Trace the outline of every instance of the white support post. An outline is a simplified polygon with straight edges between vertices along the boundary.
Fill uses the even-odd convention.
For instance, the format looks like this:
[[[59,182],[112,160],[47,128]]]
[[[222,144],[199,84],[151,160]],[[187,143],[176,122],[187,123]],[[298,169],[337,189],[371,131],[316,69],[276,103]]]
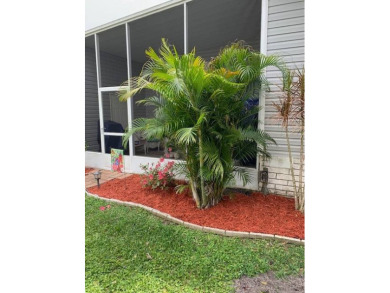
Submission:
[[[268,17],[268,0],[262,0],[261,9],[261,22],[260,33],[261,31],[260,40],[260,52],[263,54],[267,54],[267,41]]]
[[[126,37],[127,67],[127,76],[129,81],[131,77],[132,76],[131,69],[131,56],[130,35],[130,24],[126,22]],[[127,101],[128,122],[128,128],[130,128],[132,124],[133,117],[133,113],[132,100],[130,97]],[[129,139],[129,146],[128,144],[129,150],[129,155],[131,159],[134,156],[133,151],[133,139],[132,135]],[[129,90],[130,88],[130,82],[129,84]]]
[[[184,54],[187,54],[188,52],[188,9],[186,1],[183,5],[184,9]]]
[[[105,154],[104,128],[103,105],[102,102],[102,93],[100,89],[101,85],[101,76],[100,57],[100,53],[99,38],[98,34],[95,34],[95,48],[96,64],[97,78],[98,96],[99,114],[100,126],[101,146],[101,153]]]
[[[261,10],[260,33],[260,53],[267,55],[267,41],[268,19],[268,0],[261,0]],[[259,95],[259,103],[260,109],[258,115],[258,127],[261,131],[265,129],[265,92],[263,88],[262,88]],[[257,156],[257,160],[256,167],[258,173],[261,169],[260,164],[262,163],[260,160],[260,156]],[[266,75],[266,68],[264,73]]]
[[[260,52],[265,55],[267,54],[267,40],[268,18],[268,0],[262,0],[261,7],[261,14],[260,35]],[[259,112],[259,129],[264,130],[265,122],[265,91],[262,89],[260,93],[260,97],[259,104],[261,108]]]

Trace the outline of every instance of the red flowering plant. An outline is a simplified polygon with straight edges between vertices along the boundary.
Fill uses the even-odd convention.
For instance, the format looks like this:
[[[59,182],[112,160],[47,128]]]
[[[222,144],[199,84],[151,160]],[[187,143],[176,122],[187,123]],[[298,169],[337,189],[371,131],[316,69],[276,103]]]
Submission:
[[[164,163],[165,158],[160,158],[159,162],[155,166],[153,162],[150,166],[150,164],[141,164],[140,167],[146,172],[141,176],[143,177],[141,182],[144,184],[143,187],[150,187],[154,189],[158,188],[165,189],[173,183],[173,179],[174,175],[173,170],[174,162],[172,161]]]

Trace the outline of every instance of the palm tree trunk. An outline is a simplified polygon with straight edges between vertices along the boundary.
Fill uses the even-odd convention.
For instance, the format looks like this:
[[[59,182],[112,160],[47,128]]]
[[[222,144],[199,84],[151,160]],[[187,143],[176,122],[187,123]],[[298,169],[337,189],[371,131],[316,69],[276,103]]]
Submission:
[[[297,211],[299,207],[298,203],[299,204],[298,200],[296,183],[294,173],[293,163],[291,151],[291,147],[288,132],[288,127],[286,124],[285,131],[286,137],[288,150],[290,165],[290,169],[292,177],[293,187],[293,191],[295,202],[295,208]]]
[[[200,156],[199,160],[200,164],[199,163],[200,168],[200,172],[201,190],[201,197],[202,199],[201,208],[205,208],[208,204],[207,198],[205,190],[204,181],[203,170],[204,162],[203,149],[202,138],[202,134],[201,129],[198,130],[199,144],[199,156]]]
[[[193,198],[196,203],[197,208],[201,208],[201,204],[198,191],[197,178],[198,180],[196,172],[194,172],[194,171],[191,166],[192,166],[194,157],[192,152],[189,151],[188,146],[185,149],[186,156],[185,161],[187,162],[186,166],[189,173],[189,176],[188,176]]]
[[[201,206],[200,200],[197,189],[196,182],[190,178],[190,187],[191,185],[192,194],[198,208],[202,207]]]

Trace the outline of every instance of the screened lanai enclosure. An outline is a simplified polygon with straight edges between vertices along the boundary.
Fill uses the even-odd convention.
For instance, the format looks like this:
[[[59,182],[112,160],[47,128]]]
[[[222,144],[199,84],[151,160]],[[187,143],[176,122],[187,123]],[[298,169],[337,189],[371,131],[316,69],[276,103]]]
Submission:
[[[151,117],[155,114],[153,107],[139,104],[136,102],[154,94],[145,90],[126,102],[119,101],[117,94],[122,83],[132,76],[136,76],[140,74],[143,64],[147,61],[145,50],[151,47],[156,50],[161,46],[161,39],[166,38],[170,44],[175,45],[179,54],[184,54],[195,48],[196,54],[207,60],[217,55],[220,49],[234,41],[242,40],[255,49],[260,51],[261,0],[194,0],[192,1],[183,1],[139,15],[119,25],[107,28],[86,36],[85,43],[85,103],[85,132],[86,150],[89,155],[98,154],[109,154],[111,148],[124,149],[126,169],[133,171],[137,169],[137,165],[160,157],[166,153],[168,145],[167,141],[155,139],[146,140],[141,133],[134,134],[125,148],[122,144],[122,137],[125,130],[134,118]],[[256,159],[245,167],[256,168]],[[105,155],[95,160],[107,160]],[[180,159],[180,154],[174,154],[175,159]]]

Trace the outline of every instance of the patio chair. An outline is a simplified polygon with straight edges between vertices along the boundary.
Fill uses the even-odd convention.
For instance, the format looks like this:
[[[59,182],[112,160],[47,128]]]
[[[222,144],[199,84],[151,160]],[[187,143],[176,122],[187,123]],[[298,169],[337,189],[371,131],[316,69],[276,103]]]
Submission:
[[[156,146],[159,152],[160,150],[160,140],[156,139],[150,139],[146,141],[146,152],[148,152],[149,148],[156,148]]]
[[[119,149],[123,149],[122,142],[122,137],[118,136],[110,136],[106,135],[104,136],[105,146],[105,153],[109,153],[111,152],[111,148]],[[122,133],[125,131],[124,130],[121,124],[117,122],[109,120],[104,120],[104,132]],[[100,120],[98,120],[97,123],[97,141],[99,145],[99,148],[101,148],[100,129]]]
[[[147,142],[145,138],[144,138],[142,134],[138,133],[134,133],[133,135],[134,139],[134,147],[135,151],[138,147],[138,149],[143,149],[144,151],[145,156],[147,152]]]

